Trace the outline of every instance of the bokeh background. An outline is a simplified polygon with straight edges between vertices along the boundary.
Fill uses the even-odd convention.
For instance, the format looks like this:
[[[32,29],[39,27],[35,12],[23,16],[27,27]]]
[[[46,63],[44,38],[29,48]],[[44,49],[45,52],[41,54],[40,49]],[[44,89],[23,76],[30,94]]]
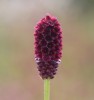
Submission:
[[[38,74],[37,67],[35,66],[37,66],[34,59],[34,35],[33,37],[34,31],[34,27],[39,20],[43,17],[44,17],[46,13],[49,13],[57,17],[63,29],[64,40],[63,38],[64,45],[62,61],[58,69],[57,75],[55,77],[51,82],[51,100],[94,100],[94,0],[0,0],[0,100],[43,100],[43,81]]]

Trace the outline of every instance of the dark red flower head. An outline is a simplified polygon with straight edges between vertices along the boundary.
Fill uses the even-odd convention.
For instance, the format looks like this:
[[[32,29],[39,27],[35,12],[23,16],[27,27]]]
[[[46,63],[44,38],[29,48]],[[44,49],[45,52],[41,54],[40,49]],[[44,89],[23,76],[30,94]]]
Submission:
[[[62,53],[62,31],[60,25],[55,17],[49,16],[51,15],[46,15],[46,17],[41,19],[37,24],[35,28],[35,34],[34,32],[35,40],[35,59],[38,65],[38,69],[42,78],[44,79],[48,79],[48,78],[52,79],[56,73],[56,72],[58,65],[58,64],[60,61]]]

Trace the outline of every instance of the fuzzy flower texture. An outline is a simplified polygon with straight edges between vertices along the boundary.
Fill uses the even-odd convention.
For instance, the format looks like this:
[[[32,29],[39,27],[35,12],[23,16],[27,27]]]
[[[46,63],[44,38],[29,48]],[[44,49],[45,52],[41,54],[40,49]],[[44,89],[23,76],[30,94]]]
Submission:
[[[60,62],[60,61],[62,54],[62,31],[60,25],[55,17],[54,17],[50,15],[46,15],[46,17],[42,18],[37,24],[35,28],[35,34],[34,32],[35,40],[35,59],[38,66],[38,70],[42,79],[50,79],[54,78],[54,76],[56,73],[58,65]]]

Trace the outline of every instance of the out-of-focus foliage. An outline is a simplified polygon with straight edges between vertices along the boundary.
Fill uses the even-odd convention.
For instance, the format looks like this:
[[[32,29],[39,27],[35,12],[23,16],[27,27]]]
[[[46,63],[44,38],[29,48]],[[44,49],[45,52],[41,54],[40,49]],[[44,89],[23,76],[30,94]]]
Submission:
[[[94,0],[73,0],[72,2],[72,6],[79,7],[77,8],[81,9],[82,14],[83,13],[86,13],[90,11],[90,10],[94,10]]]

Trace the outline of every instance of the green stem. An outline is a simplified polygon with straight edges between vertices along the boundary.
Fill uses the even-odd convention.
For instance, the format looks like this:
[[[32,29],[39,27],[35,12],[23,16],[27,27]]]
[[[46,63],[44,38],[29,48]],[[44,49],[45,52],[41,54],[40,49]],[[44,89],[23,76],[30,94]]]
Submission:
[[[50,79],[45,79],[44,82],[44,100],[50,100]]]

